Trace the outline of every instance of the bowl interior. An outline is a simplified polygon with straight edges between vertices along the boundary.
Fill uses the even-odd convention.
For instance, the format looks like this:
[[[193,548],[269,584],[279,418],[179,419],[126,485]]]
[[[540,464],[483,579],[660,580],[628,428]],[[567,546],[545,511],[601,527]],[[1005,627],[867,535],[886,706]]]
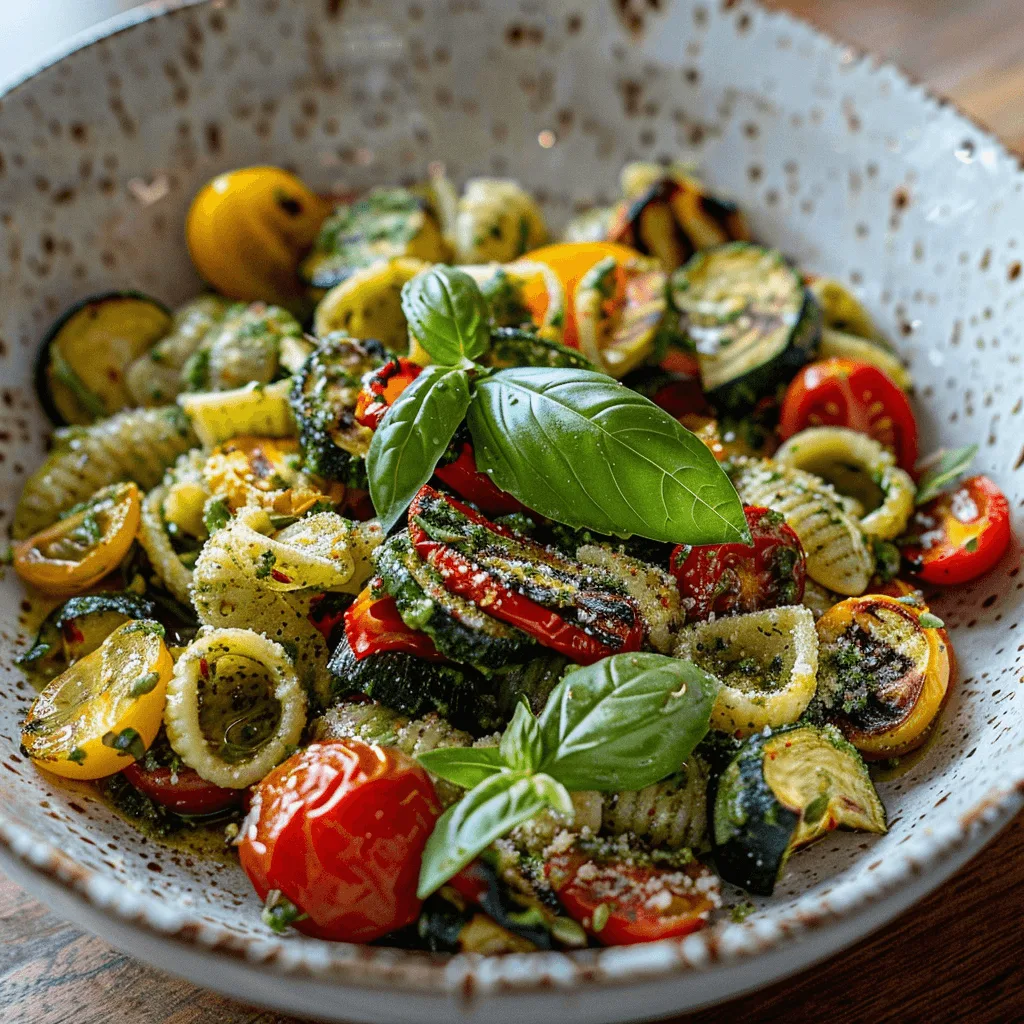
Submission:
[[[214,0],[180,7],[95,43],[48,67],[0,100],[0,520],[8,522],[21,484],[41,458],[48,427],[32,392],[32,365],[42,331],[73,300],[109,289],[136,288],[173,303],[192,295],[199,285],[184,250],[181,225],[191,195],[214,172],[245,164],[283,163],[322,189],[415,180],[437,161],[458,181],[474,175],[512,175],[536,193],[556,230],[573,210],[613,196],[621,164],[635,158],[690,159],[715,187],[739,199],[758,234],[807,267],[851,283],[914,369],[923,448],[978,442],[978,466],[1006,490],[1017,517],[1024,498],[1021,445],[1024,199],[1014,162],[991,138],[887,69],[831,43],[799,24],[746,3],[582,3],[563,0],[265,1],[253,4]],[[1017,546],[989,576],[938,601],[935,610],[952,628],[961,675],[932,743],[880,786],[892,828],[882,839],[837,834],[794,859],[775,897],[736,932],[825,907],[841,910],[928,860],[1024,777],[1022,702],[1016,699],[1024,638],[1017,635],[1023,588]],[[153,844],[110,814],[86,789],[41,776],[18,752],[19,723],[32,694],[11,662],[19,648],[20,585],[10,571],[0,583],[0,816],[65,852],[77,865],[239,941],[268,939],[249,885],[231,863]]]

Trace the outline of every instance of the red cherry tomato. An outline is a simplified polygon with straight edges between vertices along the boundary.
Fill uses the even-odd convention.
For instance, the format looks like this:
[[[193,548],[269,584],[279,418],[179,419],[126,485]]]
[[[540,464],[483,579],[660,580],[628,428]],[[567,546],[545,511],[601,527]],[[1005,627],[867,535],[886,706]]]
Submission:
[[[484,514],[492,516],[505,515],[524,511],[524,506],[510,494],[499,489],[487,475],[477,470],[472,445],[467,442],[463,444],[456,459],[448,464],[436,466],[435,475],[461,497],[477,506]]]
[[[902,552],[916,577],[929,583],[947,585],[963,583],[979,576],[991,569],[1006,551],[1011,539],[1010,511],[1008,501],[996,484],[986,477],[979,474],[964,481],[951,491],[941,494],[917,510],[908,530],[917,536],[917,542],[903,547]]]
[[[184,766],[174,769],[167,767],[146,768],[143,763],[135,762],[123,768],[122,773],[131,785],[156,802],[181,815],[194,816],[204,816],[219,813],[241,804],[245,791],[220,787],[203,779],[195,770]]]
[[[415,921],[421,905],[415,894],[423,849],[441,811],[432,783],[421,766],[395,748],[373,746],[351,739],[315,743],[289,758],[258,784],[249,817],[243,825],[239,847],[240,861],[261,899],[276,889],[307,917],[293,923],[302,932],[323,939],[366,943]]]
[[[876,367],[843,358],[834,358],[809,364],[796,375],[785,393],[778,432],[784,440],[807,427],[825,425],[846,427],[869,435],[894,452],[900,466],[909,472],[913,470],[918,454],[918,435],[916,421],[906,395],[885,373]]]
[[[803,596],[806,577],[806,557],[799,539],[780,514],[760,506],[745,506],[744,513],[754,542],[750,545],[736,543],[696,546],[679,545],[672,553],[670,565],[690,620],[706,620],[713,612],[717,615],[735,614],[799,603]]]
[[[363,590],[344,613],[345,633],[350,646],[357,659],[385,651],[405,651],[427,660],[437,661],[443,660],[428,634],[409,628],[402,619],[393,598],[388,596],[374,597],[371,584]]]
[[[397,397],[412,383],[422,370],[421,366],[402,356],[391,359],[369,377],[358,395],[355,414],[355,418],[358,423],[371,429],[376,429]]]
[[[603,945],[623,945],[684,936],[705,927],[714,909],[720,906],[718,881],[715,875],[696,860],[679,869],[592,858],[577,850],[553,856],[545,865],[545,872],[565,911]]]

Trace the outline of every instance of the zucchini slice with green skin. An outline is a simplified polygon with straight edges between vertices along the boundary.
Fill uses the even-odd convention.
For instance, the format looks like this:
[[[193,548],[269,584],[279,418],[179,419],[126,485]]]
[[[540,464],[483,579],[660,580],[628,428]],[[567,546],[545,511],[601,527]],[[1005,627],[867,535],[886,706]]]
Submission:
[[[824,326],[817,356],[822,359],[833,358],[845,358],[874,366],[882,371],[899,387],[906,392],[913,388],[913,380],[909,372],[897,356],[874,341]]]
[[[88,298],[69,309],[50,329],[42,343],[37,364],[36,381],[39,397],[48,416],[56,425],[87,424],[136,404],[126,384],[126,374],[131,365],[169,332],[172,326],[172,314],[163,303],[136,292],[112,292]]]
[[[878,330],[870,314],[852,291],[836,279],[825,277],[814,277],[806,284],[822,308],[824,327],[869,341],[877,348],[892,354],[893,348]]]
[[[442,575],[414,551],[406,530],[385,541],[375,554],[376,569],[388,594],[395,599],[399,613],[408,627],[428,633],[440,653],[451,660],[480,669],[497,669],[511,661],[529,657],[537,648],[535,641],[520,630],[494,618],[464,598],[447,592]]]
[[[719,778],[713,805],[713,836],[717,868],[723,878],[755,894],[770,896],[791,853],[838,827],[882,834],[887,830],[885,811],[859,753],[835,728],[798,725],[752,735]]]
[[[314,474],[358,486],[360,478],[365,478],[364,461],[372,439],[372,431],[355,420],[356,402],[365,376],[380,368],[389,357],[380,342],[357,340],[335,332],[322,340],[295,377],[291,393],[291,403],[299,429],[299,442],[307,469]]]
[[[556,368],[575,368],[596,371],[597,367],[583,354],[556,341],[541,338],[534,330],[514,327],[498,327],[491,331],[491,348],[481,360],[485,365],[497,369],[516,367],[536,366]]]
[[[317,289],[330,289],[343,282],[357,270],[383,259],[405,256],[433,262],[444,262],[449,252],[443,237],[437,213],[426,196],[405,188],[392,188],[377,188],[353,203],[340,205],[323,223],[313,249],[300,266],[300,276],[307,285]]]
[[[703,387],[712,402],[729,411],[748,411],[759,398],[772,394],[814,355],[821,336],[821,310],[801,278],[778,251],[743,242],[734,242],[697,253],[671,277],[671,301],[680,315],[680,328],[696,350]]]
[[[455,725],[469,728],[475,732],[495,729],[503,723],[483,675],[465,667],[426,661],[406,652],[390,651],[373,654],[361,659],[356,658],[346,638],[342,638],[327,667],[334,681],[333,691],[337,698],[360,692],[399,714],[414,717],[435,711]]]

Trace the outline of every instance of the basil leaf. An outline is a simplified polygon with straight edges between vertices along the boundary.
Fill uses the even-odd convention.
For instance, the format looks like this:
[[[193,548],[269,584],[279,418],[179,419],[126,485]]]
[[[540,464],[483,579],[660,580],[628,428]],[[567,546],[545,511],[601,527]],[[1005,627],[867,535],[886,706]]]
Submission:
[[[476,359],[488,350],[490,342],[489,310],[485,299],[475,281],[465,272],[449,266],[439,265],[422,272],[404,285],[401,296],[401,305],[409,325],[410,332],[436,363],[450,366]]]
[[[527,772],[505,772],[483,781],[446,811],[437,822],[426,844],[422,859],[417,894],[420,899],[426,898],[471,861],[493,841],[534,816],[547,806],[546,797],[539,792],[533,778]]]
[[[477,466],[534,512],[572,527],[621,536],[637,535],[671,543],[702,544],[750,541],[742,505],[731,482],[706,446],[661,408],[603,374],[579,369],[508,368],[477,382],[476,394],[467,415]]]
[[[569,792],[563,784],[557,781],[549,775],[541,773],[533,776],[533,783],[537,793],[544,797],[548,806],[571,820],[575,815],[575,809]]]
[[[662,779],[679,768],[708,731],[712,708],[720,683],[690,662],[652,653],[616,654],[592,665],[571,671],[553,690],[539,720],[546,756],[540,768],[572,791],[592,789],[604,791],[639,790]]]
[[[534,771],[539,767],[544,755],[540,726],[525,700],[517,705],[512,719],[505,731],[500,742],[500,755],[509,767],[517,770]]]
[[[367,459],[370,495],[385,531],[390,530],[399,519],[418,490],[430,477],[470,405],[470,379],[466,370],[443,366],[429,366],[400,394],[374,433]]]
[[[921,505],[932,499],[966,472],[978,451],[978,444],[973,444],[954,449],[940,451],[931,460],[919,479],[915,503]]]
[[[506,765],[505,761],[497,747],[478,748],[465,748],[454,747],[434,749],[419,755],[417,759],[426,770],[441,778],[468,789],[471,789],[494,775],[502,772]]]

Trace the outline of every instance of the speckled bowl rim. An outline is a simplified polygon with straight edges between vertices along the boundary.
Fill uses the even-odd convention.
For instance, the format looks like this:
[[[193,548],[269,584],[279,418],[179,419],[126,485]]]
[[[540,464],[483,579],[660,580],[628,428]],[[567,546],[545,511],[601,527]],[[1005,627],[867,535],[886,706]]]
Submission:
[[[832,953],[882,925],[938,885],[990,841],[1024,806],[1024,747],[1011,771],[958,818],[928,828],[907,844],[902,856],[881,864],[856,891],[804,896],[784,914],[740,924],[724,922],[681,940],[569,953],[545,952],[494,957],[442,955],[297,938],[257,940],[245,939],[153,894],[135,892],[76,862],[72,857],[0,813],[0,867],[7,861],[25,883],[37,878],[44,893],[54,888],[75,903],[159,941],[180,944],[215,960],[251,964],[283,978],[306,978],[339,986],[398,991],[408,994],[536,995],[598,985],[615,986],[669,980],[687,972],[736,966],[796,944],[800,939],[843,922],[849,926],[843,942],[822,945],[821,952],[796,958],[786,969],[767,972],[761,983],[773,982]],[[0,85],[0,104],[43,71],[76,52],[149,21],[217,0],[152,0],[79,33]],[[764,9],[765,16],[782,26],[810,26],[838,60],[850,55],[870,58],[873,74],[893,73],[918,101],[935,108],[954,107],[959,117],[1004,157],[1013,160],[1004,144],[988,129],[898,67],[783,11]],[[879,905],[907,889],[913,892],[912,899],[893,899],[891,914]],[[756,986],[756,979],[731,989],[722,999]],[[1024,161],[1013,175],[1024,181]],[[870,917],[865,928],[855,922]]]

